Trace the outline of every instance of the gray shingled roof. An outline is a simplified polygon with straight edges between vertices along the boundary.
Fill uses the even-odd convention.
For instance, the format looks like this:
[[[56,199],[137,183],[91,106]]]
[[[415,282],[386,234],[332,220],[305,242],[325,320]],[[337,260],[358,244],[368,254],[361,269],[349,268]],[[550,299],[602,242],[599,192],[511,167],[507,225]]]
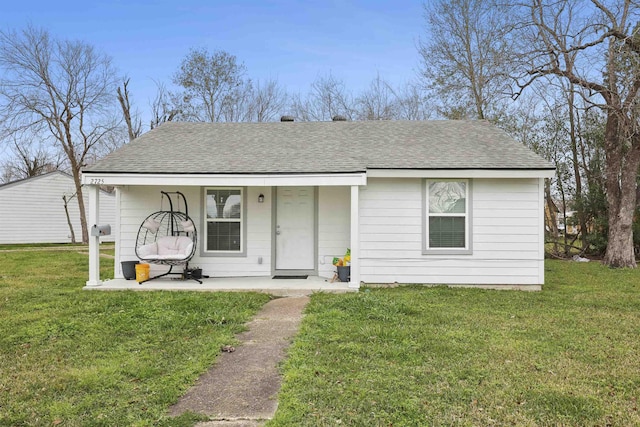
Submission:
[[[282,173],[320,173],[361,172],[370,169],[553,169],[552,165],[510,137],[503,131],[485,121],[363,121],[356,122],[207,123],[169,122],[143,135],[85,170],[86,172],[128,173],[255,174]]]

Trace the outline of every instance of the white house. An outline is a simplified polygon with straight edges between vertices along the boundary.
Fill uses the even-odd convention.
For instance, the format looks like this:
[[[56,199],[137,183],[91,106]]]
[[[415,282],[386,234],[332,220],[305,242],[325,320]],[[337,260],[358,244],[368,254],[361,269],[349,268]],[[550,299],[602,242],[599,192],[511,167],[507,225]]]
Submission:
[[[167,123],[147,133],[83,171],[83,184],[94,188],[90,224],[106,222],[98,215],[96,200],[98,185],[116,186],[116,249],[115,278],[122,277],[119,261],[135,259],[136,232],[147,215],[161,209],[161,191],[180,191],[186,198],[200,237],[194,261],[210,278],[302,274],[332,277],[336,270],[331,261],[351,249],[351,287],[359,287],[361,283],[394,283],[449,284],[540,288],[544,281],[544,178],[552,176],[553,166],[494,126],[484,121],[338,121],[330,122],[230,123]],[[98,243],[93,238],[88,286],[100,285],[98,270]]]
[[[65,210],[63,196],[67,197],[69,201],[67,204],[69,217],[77,241],[82,241],[79,209],[76,197],[72,197],[75,193],[75,188],[72,176],[60,171],[56,171],[45,174],[0,185],[0,220],[2,224],[0,228],[0,243],[5,244],[28,243],[71,243],[71,233]],[[105,223],[115,223],[115,195],[100,190],[101,218]],[[104,236],[102,241],[113,241],[115,236]],[[88,200],[88,192],[84,191],[85,200]]]

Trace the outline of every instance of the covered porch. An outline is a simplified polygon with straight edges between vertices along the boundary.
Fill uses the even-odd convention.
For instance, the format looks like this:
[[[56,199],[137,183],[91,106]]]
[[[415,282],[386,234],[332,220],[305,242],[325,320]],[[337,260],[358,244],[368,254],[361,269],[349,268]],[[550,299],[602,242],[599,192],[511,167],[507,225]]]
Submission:
[[[99,185],[114,185],[116,189],[117,219],[111,226],[116,242],[113,280],[103,282],[99,278],[99,236],[91,236],[89,244],[90,253],[89,274],[86,289],[186,290],[203,291],[230,290],[253,290],[278,294],[357,290],[360,285],[359,242],[359,203],[361,186],[366,185],[366,175],[362,173],[350,174],[337,174],[234,176],[154,176],[115,174],[101,174],[100,179],[83,176],[89,191],[89,226],[101,225],[97,195]],[[202,268],[203,274],[211,277],[202,283],[165,279],[156,279],[139,285],[134,281],[123,280],[120,262],[135,260],[135,235],[141,222],[158,205],[160,190],[184,192],[189,204],[189,214],[199,231],[198,250],[188,266]],[[208,198],[231,191],[236,191],[241,233],[236,253],[208,253],[207,249],[211,219]],[[309,194],[308,200],[313,207],[308,214],[311,221],[307,230],[308,240],[311,244],[305,255],[298,246],[287,247],[283,239],[288,235],[283,223],[284,206],[277,202],[290,197],[291,188]],[[349,283],[330,282],[336,268],[331,265],[331,258],[343,256],[348,247],[351,252],[350,277]],[[309,279],[272,279],[272,275],[307,274]],[[292,218],[298,218],[302,213],[298,205],[288,209]],[[308,263],[302,269],[295,264],[304,254]],[[151,277],[165,267],[152,265]],[[305,240],[296,235],[293,241],[298,242]]]

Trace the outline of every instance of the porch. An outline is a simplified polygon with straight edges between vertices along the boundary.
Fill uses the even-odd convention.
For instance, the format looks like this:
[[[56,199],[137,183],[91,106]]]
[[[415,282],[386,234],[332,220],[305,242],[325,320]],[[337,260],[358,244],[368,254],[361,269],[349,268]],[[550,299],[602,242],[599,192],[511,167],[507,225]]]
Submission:
[[[350,247],[351,261],[350,285],[353,290],[359,288],[359,184],[363,181],[362,177],[331,176],[327,177],[306,176],[286,179],[281,176],[256,181],[246,177],[238,178],[238,184],[270,184],[258,185],[219,186],[220,177],[214,177],[202,182],[207,186],[187,185],[116,185],[117,218],[113,228],[115,242],[114,278],[122,279],[121,261],[136,261],[136,235],[144,219],[156,209],[163,210],[161,191],[181,191],[189,205],[189,215],[199,232],[198,246],[189,264],[201,268],[204,274],[228,284],[200,290],[229,290],[238,286],[244,289],[292,289],[291,287],[313,291],[325,290],[328,279],[334,275],[333,258],[344,256],[346,249]],[[90,255],[88,287],[102,287],[103,283],[99,280],[99,236],[91,236],[89,244]],[[312,278],[317,276],[318,283],[295,283],[291,278],[280,288],[271,277],[277,274],[307,274]],[[89,184],[89,224],[100,224],[96,194],[99,186]],[[236,210],[225,213],[225,207],[232,198],[237,206]],[[264,281],[258,285],[251,278],[245,286],[245,278],[260,277]],[[172,289],[172,285],[162,284],[161,289]],[[302,180],[306,186],[293,185]],[[115,289],[123,289],[114,282]],[[127,286],[138,287],[136,283]]]
[[[328,279],[317,276],[310,276],[306,279],[272,279],[270,275],[265,277],[228,277],[204,278],[201,284],[193,280],[180,280],[168,278],[160,278],[139,284],[134,280],[128,280],[117,278],[101,282],[98,286],[87,285],[83,289],[88,290],[115,291],[120,290],[147,291],[190,291],[213,292],[223,291],[258,292],[266,293],[276,296],[295,296],[308,295],[318,292],[338,293],[357,292],[358,288],[350,288],[348,282],[332,282]]]

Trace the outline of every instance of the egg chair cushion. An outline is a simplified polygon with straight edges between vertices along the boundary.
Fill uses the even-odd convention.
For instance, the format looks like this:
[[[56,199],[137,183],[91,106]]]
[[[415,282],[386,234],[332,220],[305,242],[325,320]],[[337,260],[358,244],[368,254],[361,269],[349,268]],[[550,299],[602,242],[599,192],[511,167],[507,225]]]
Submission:
[[[159,238],[156,242],[146,245],[144,245],[138,248],[138,255],[141,260],[186,260],[190,258],[193,247],[193,243],[192,239],[186,236],[164,236]]]
[[[141,246],[137,249],[137,255],[142,259],[150,259],[150,257],[157,257],[158,253],[158,247],[156,242],[155,242]]]
[[[154,234],[157,232],[161,225],[160,222],[152,218],[148,218],[143,224],[142,226]]]
[[[195,226],[192,221],[191,219],[186,219],[185,221],[181,221],[181,224],[184,232],[190,233],[195,231]]]

